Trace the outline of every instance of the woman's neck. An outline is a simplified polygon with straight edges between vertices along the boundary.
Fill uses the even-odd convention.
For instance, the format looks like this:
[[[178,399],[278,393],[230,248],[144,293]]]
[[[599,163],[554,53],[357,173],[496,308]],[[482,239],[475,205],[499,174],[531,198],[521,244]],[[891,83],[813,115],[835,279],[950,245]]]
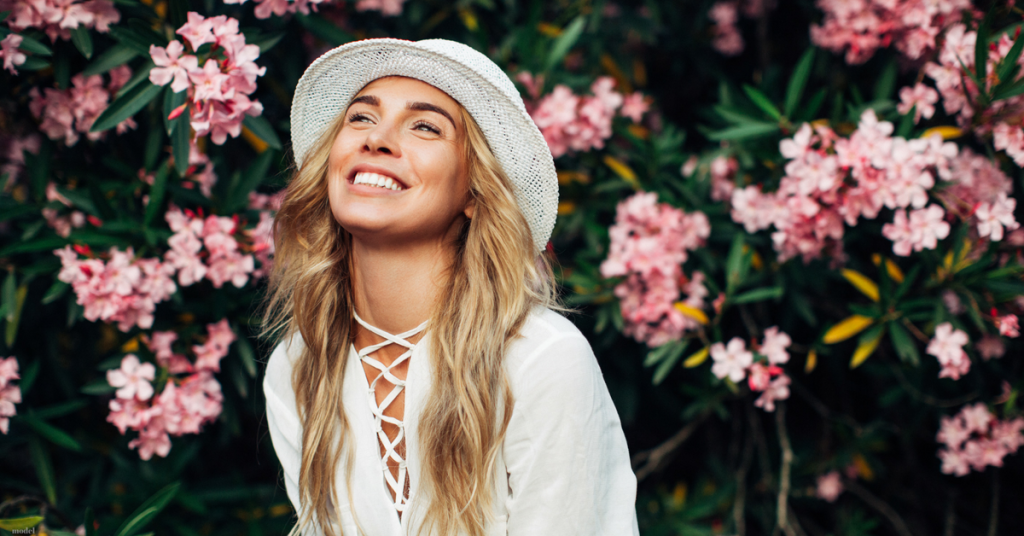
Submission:
[[[352,243],[353,261],[352,295],[355,310],[364,321],[373,326],[393,334],[397,334],[413,329],[429,318],[436,299],[441,295],[444,276],[452,258],[452,252],[437,242],[393,247],[381,247],[354,239]],[[354,323],[357,348],[384,340]],[[418,341],[418,336],[410,338],[410,342]]]

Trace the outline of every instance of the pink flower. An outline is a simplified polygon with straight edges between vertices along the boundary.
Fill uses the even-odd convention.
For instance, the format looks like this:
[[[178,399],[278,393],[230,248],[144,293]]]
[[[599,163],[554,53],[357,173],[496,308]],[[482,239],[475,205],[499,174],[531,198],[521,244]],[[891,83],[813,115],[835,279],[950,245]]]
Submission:
[[[767,389],[772,377],[781,373],[781,368],[774,366],[766,366],[758,362],[751,365],[747,372],[748,385],[752,391],[758,392]]]
[[[16,415],[16,411],[15,404],[22,402],[20,387],[12,384],[12,381],[20,378],[18,371],[18,363],[16,358],[12,356],[4,359],[0,359],[0,433],[7,434],[9,430],[9,418]]]
[[[649,105],[645,100],[644,96],[641,92],[637,91],[625,97],[621,108],[618,112],[624,117],[629,117],[635,123],[639,123],[644,115],[649,109]]]
[[[1014,217],[1014,212],[1017,200],[1008,197],[1005,192],[1000,192],[996,198],[991,204],[986,202],[980,203],[975,212],[978,223],[978,234],[982,237],[989,236],[992,241],[1000,241],[1004,235],[1004,227],[1009,231],[1017,229],[1019,224]]]
[[[929,119],[934,115],[935,108],[934,106],[938,99],[938,93],[933,89],[921,83],[917,83],[913,88],[909,87],[905,87],[900,90],[899,94],[901,102],[897,107],[897,111],[901,114],[905,114],[909,113],[911,109],[916,107],[915,112],[915,123],[919,122],[922,117]]]
[[[187,15],[187,23],[178,29],[176,33],[186,39],[191,46],[192,50],[196,50],[205,43],[216,43],[216,38],[213,33],[213,21],[205,19],[203,16],[195,12],[189,12]]]
[[[773,326],[765,330],[764,335],[764,339],[759,352],[768,358],[769,363],[776,365],[787,363],[790,357],[787,350],[791,343],[791,339],[785,332],[781,332],[777,326]]]
[[[1010,338],[1015,338],[1020,335],[1018,317],[1013,314],[1008,314],[1004,316],[996,318],[996,323],[999,329],[1000,335]]]
[[[951,474],[957,476],[964,476],[970,472],[970,466],[962,451],[956,450],[943,449],[937,453],[941,461],[941,472],[945,474]]]
[[[162,86],[171,83],[171,87],[174,92],[180,92],[186,90],[189,86],[189,72],[198,68],[198,58],[193,55],[182,55],[184,48],[180,41],[172,40],[166,48],[150,45],[150,54],[156,67],[152,68],[149,75],[149,79],[153,84]]]
[[[789,398],[790,394],[789,386],[791,383],[791,378],[783,373],[769,384],[760,397],[755,401],[754,405],[761,408],[767,412],[773,412],[775,408],[775,402],[779,400],[784,400]]]
[[[819,498],[831,503],[835,501],[844,489],[839,472],[833,470],[828,473],[821,475],[817,478],[817,482],[815,495]]]
[[[738,2],[730,1],[719,1],[712,6],[708,13],[708,18],[715,22],[712,29],[712,47],[722,54],[728,56],[734,56],[740,54],[744,48],[744,42],[736,25],[738,18],[737,6]]]
[[[379,11],[386,16],[393,16],[400,15],[403,9],[403,5],[406,0],[358,0],[355,7],[357,11]]]
[[[936,357],[942,367],[939,377],[947,377],[956,380],[969,371],[970,361],[963,348],[969,341],[967,334],[960,330],[955,330],[950,322],[945,322],[936,327],[935,334],[926,349],[927,353]]]
[[[993,358],[1002,358],[1006,351],[1005,343],[1002,338],[995,335],[987,334],[975,343],[975,348],[983,360],[989,360]]]
[[[155,367],[149,363],[140,363],[138,358],[133,354],[128,354],[122,359],[121,368],[107,371],[107,379],[109,384],[114,387],[119,387],[116,393],[118,398],[129,399],[136,397],[140,400],[148,400],[153,394],[153,388],[151,382],[155,377]]]
[[[25,54],[21,53],[18,49],[23,39],[20,35],[11,33],[0,42],[0,56],[3,60],[3,67],[16,76],[17,72],[14,66],[23,64],[26,60]]]
[[[993,421],[993,416],[984,403],[977,403],[975,404],[966,406],[962,408],[959,416],[962,420],[965,429],[968,433],[975,432],[980,434],[984,434],[988,432],[989,426]]]
[[[217,61],[209,58],[201,69],[197,68],[189,71],[189,79],[194,85],[194,94],[193,98],[196,100],[223,100],[230,99],[233,95],[233,89],[224,89],[224,82],[229,78],[222,73]]]
[[[170,439],[167,433],[163,429],[147,427],[141,431],[139,437],[129,442],[129,448],[134,449],[139,448],[139,455],[142,460],[149,460],[155,454],[161,457],[166,457],[171,447]]]
[[[712,344],[709,351],[714,363],[712,367],[712,373],[721,380],[728,377],[731,382],[738,383],[745,377],[747,368],[753,364],[753,354],[746,349],[746,343],[738,337],[733,337],[726,346],[720,342]]]
[[[942,416],[941,421],[940,430],[936,436],[936,440],[944,444],[951,449],[956,450],[960,448],[964,441],[970,437],[972,431],[965,426],[963,415],[958,415],[954,417]]]

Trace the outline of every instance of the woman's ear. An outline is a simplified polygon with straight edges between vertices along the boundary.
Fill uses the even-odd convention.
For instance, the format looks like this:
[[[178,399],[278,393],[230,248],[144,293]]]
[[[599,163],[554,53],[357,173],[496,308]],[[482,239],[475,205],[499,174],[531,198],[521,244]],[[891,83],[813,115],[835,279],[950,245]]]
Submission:
[[[464,208],[463,212],[467,219],[472,219],[474,214],[475,206],[475,202],[476,200],[474,196],[470,195],[467,203],[465,208]]]

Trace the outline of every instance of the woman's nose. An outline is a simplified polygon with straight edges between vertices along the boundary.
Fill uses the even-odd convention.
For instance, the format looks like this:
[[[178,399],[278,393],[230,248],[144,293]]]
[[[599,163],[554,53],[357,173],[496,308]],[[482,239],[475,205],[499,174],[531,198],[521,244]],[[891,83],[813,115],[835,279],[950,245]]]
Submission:
[[[394,132],[395,126],[381,122],[368,132],[364,145],[364,150],[374,153],[378,153],[396,156],[400,156],[400,149]]]

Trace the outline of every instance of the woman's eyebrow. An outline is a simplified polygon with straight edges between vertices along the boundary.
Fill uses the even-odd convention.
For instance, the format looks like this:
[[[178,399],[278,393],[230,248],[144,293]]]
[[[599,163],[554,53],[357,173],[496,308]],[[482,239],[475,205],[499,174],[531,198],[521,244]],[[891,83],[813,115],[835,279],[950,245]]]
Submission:
[[[379,98],[375,96],[371,95],[362,95],[355,98],[349,103],[349,107],[357,103],[362,103],[370,105],[379,107],[380,103]]]
[[[422,102],[407,102],[407,110],[422,111],[428,111],[437,113],[447,118],[452,124],[456,128],[455,122],[451,115],[445,110],[433,104]]]

